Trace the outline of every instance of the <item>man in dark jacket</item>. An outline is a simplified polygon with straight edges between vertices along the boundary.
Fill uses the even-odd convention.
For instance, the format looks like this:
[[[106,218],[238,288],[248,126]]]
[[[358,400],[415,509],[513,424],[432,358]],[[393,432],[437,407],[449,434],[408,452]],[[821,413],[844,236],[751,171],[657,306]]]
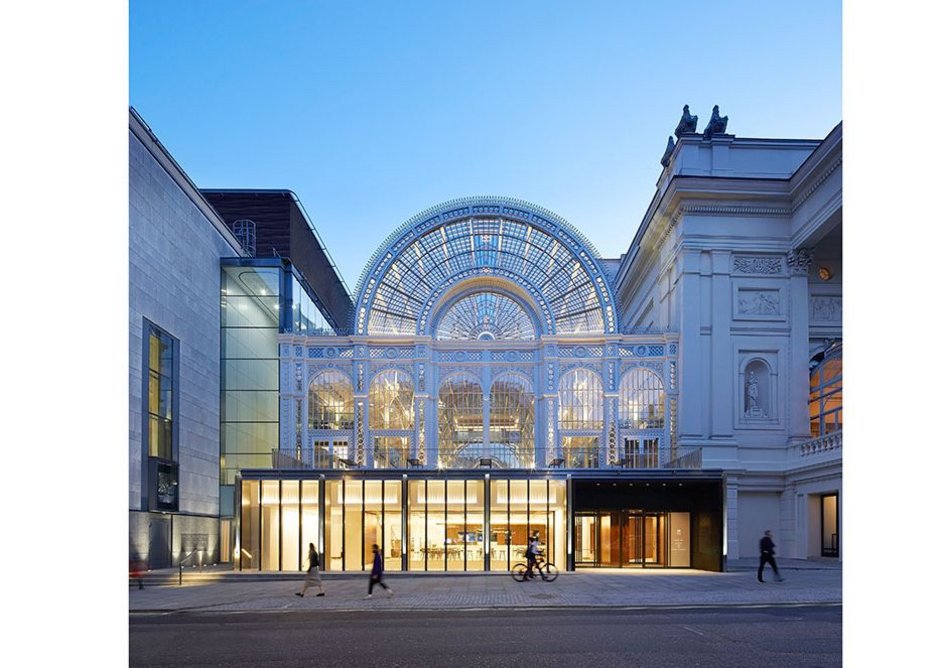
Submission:
[[[377,584],[384,588],[388,597],[393,596],[393,591],[386,585],[382,582],[383,572],[383,559],[378,544],[373,544],[372,549],[374,557],[372,570],[370,575],[368,592],[365,598],[368,599],[372,598],[372,591],[375,584]]]
[[[766,562],[770,565],[773,571],[775,580],[779,583],[785,579],[780,576],[774,557],[774,550],[775,546],[772,540],[772,532],[766,529],[765,534],[761,539],[759,544],[760,550],[760,561],[758,571],[758,581],[764,584],[763,573]]]

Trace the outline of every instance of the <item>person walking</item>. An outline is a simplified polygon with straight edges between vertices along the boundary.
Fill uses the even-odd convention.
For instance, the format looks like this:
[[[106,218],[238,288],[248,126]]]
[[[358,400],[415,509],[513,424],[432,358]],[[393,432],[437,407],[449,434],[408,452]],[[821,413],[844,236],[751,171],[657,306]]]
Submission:
[[[307,574],[301,591],[294,594],[300,597],[304,597],[305,593],[310,586],[315,585],[319,587],[319,593],[315,596],[325,596],[320,573],[320,560],[314,544],[310,542],[309,546],[308,559],[309,564]]]
[[[388,597],[393,596],[393,591],[382,581],[384,568],[383,565],[383,558],[379,546],[373,543],[372,550],[374,559],[369,581],[368,594],[363,598],[368,599],[372,598],[373,585],[377,584],[384,588]]]
[[[780,574],[774,557],[775,545],[772,539],[772,532],[766,529],[765,534],[761,539],[759,544],[760,552],[760,560],[757,577],[760,583],[764,583],[763,574],[765,565],[768,563],[772,568],[775,580],[780,583],[785,580]]]

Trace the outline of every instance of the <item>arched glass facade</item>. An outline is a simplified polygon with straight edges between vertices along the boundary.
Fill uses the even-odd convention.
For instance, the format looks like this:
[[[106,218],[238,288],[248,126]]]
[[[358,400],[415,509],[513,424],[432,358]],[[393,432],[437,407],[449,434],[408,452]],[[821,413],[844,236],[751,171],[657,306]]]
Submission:
[[[585,542],[603,537],[608,517],[571,517],[575,477],[620,474],[665,467],[682,456],[670,448],[678,399],[674,383],[678,346],[660,334],[620,335],[607,277],[591,246],[561,219],[530,204],[496,199],[443,204],[404,224],[376,253],[360,280],[353,334],[347,337],[281,337],[281,375],[306,381],[306,392],[281,392],[281,425],[304,425],[302,434],[281,430],[281,452],[300,442],[321,455],[313,463],[322,475],[315,507],[329,569],[346,570],[368,568],[372,542],[383,546],[388,569],[441,571],[507,569],[523,556],[527,535],[537,530],[565,567],[589,561]],[[272,539],[265,537],[277,521],[269,511],[243,507],[243,520],[260,542],[264,570],[296,551],[293,539],[276,558]],[[615,526],[629,537],[658,526],[641,545],[663,547],[670,521],[659,507],[654,515],[616,516]],[[303,481],[297,497],[292,487],[277,492],[263,480],[246,494],[250,504],[314,504]],[[647,550],[640,560],[619,559],[624,564],[668,563],[660,550],[650,563]],[[638,544],[627,544],[621,554],[639,554]],[[621,508],[641,509],[643,501],[638,498]]]

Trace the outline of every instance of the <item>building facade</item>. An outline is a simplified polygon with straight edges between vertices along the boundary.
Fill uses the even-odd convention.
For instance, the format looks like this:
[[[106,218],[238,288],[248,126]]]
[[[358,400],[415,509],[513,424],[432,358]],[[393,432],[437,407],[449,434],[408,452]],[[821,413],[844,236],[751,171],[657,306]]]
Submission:
[[[204,324],[219,343],[216,503],[217,559],[241,569],[300,570],[308,542],[319,545],[327,570],[367,569],[372,542],[382,546],[388,569],[414,571],[506,570],[522,558],[528,535],[539,534],[549,559],[565,570],[586,566],[723,568],[726,560],[755,555],[758,538],[767,527],[776,531],[781,557],[840,557],[842,417],[841,404],[841,126],[822,141],[745,139],[726,134],[682,134],[665,161],[654,197],[630,247],[617,259],[603,258],[572,224],[536,204],[505,197],[471,197],[433,206],[400,225],[376,250],[352,294],[342,300],[338,276],[322,245],[277,241],[291,256],[271,251],[275,224],[258,220],[275,208],[268,191],[260,208],[251,191],[203,191],[200,198],[252,252],[173,258],[216,278],[216,311]],[[320,322],[297,316],[305,302]]]

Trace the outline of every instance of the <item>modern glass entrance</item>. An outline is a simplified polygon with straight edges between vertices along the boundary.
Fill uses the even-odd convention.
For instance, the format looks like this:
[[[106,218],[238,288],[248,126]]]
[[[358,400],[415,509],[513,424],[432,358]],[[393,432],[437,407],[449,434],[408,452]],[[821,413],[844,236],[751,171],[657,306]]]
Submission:
[[[647,567],[686,566],[689,513],[675,513],[630,509],[632,510],[577,512],[574,518],[574,549],[575,567]],[[678,548],[675,563],[670,559],[672,546]]]

